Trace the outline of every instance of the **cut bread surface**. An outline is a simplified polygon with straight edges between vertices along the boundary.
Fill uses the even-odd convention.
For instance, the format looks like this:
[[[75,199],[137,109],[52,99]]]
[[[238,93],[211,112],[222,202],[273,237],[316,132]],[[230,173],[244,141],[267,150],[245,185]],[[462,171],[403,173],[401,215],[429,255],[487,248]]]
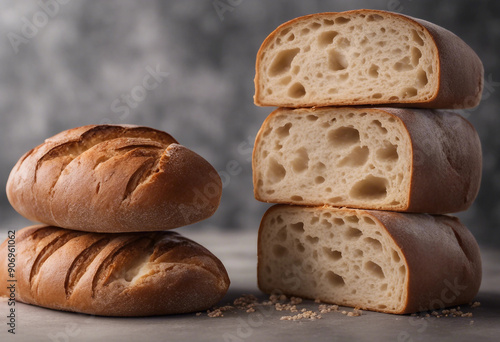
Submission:
[[[482,66],[478,57],[464,42],[447,30],[428,23],[438,29],[433,35],[425,23],[396,13],[372,10],[357,10],[340,13],[319,13],[298,18],[282,25],[269,35],[262,45],[257,56],[255,84],[255,104],[288,107],[304,107],[338,105],[381,104],[426,104],[436,99],[442,87],[452,87],[463,86],[451,83],[447,75],[442,74],[440,55],[453,54],[453,58],[461,59],[474,66],[474,78],[464,74],[462,83],[474,83],[467,87],[468,102],[457,98],[451,100],[453,94],[439,94],[448,97],[443,107],[432,107],[437,108],[468,107],[477,105],[482,87]],[[450,41],[440,47],[441,37]],[[460,44],[451,43],[455,39],[460,40]],[[457,48],[452,52],[443,50]],[[454,73],[462,73],[456,69]]]
[[[264,124],[255,147],[254,160],[255,190],[257,198],[270,202],[320,205],[324,204],[354,206],[369,208],[405,209],[408,205],[408,190],[410,182],[410,169],[412,164],[411,145],[403,124],[398,118],[384,112],[347,108],[328,111],[324,110],[306,112],[300,110],[279,112],[273,116]]]
[[[261,290],[267,293],[281,293],[313,299],[319,299],[324,302],[396,314],[438,309],[470,302],[477,293],[481,280],[481,263],[479,249],[471,233],[456,218],[443,215],[407,214],[369,210],[340,209],[327,206],[314,207],[275,205],[266,212],[260,226],[258,242],[258,283]]]
[[[326,302],[372,310],[395,312],[403,310],[406,297],[405,289],[407,270],[403,254],[384,228],[374,217],[362,212],[353,210],[345,211],[304,209],[283,206],[263,219],[259,239],[259,259],[258,276],[260,288],[266,293],[278,289],[287,293],[313,299],[320,299]]]
[[[421,109],[330,107],[293,109],[279,108],[268,116],[257,135],[253,155],[253,172],[254,192],[256,199],[264,202],[307,205],[329,205],[342,207],[441,214],[462,211],[470,206],[477,195],[480,183],[482,159],[480,142],[477,133],[471,125],[459,115],[451,112]]]

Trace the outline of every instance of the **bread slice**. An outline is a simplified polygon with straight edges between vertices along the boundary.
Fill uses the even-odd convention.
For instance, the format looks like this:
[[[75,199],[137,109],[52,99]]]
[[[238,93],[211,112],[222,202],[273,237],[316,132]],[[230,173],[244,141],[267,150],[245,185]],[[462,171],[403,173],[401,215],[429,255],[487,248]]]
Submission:
[[[146,127],[127,125],[89,125],[64,131],[48,139],[43,143],[25,154],[17,163],[11,172],[7,184],[7,196],[12,206],[22,215],[31,220],[65,228],[96,232],[124,232],[165,230],[187,225],[210,217],[218,208],[222,191],[222,185],[219,175],[212,165],[196,153],[181,145],[167,133]]]
[[[481,261],[478,246],[473,236],[458,219],[450,216],[433,216],[425,214],[404,214],[392,212],[345,209],[337,209],[330,207],[310,207],[277,205],[270,208],[263,217],[259,232],[258,245],[258,287],[266,293],[277,292],[313,299],[319,299],[324,302],[383,312],[401,314],[442,308],[470,302],[478,292],[481,280]]]
[[[255,104],[262,106],[300,107],[373,104],[396,104],[402,106],[432,108],[463,108],[474,107],[479,103],[483,86],[483,67],[479,58],[467,44],[448,30],[428,22],[391,12],[364,9],[337,13],[318,13],[294,19],[281,25],[266,38],[257,54],[255,84]]]
[[[480,141],[472,125],[459,115],[451,112],[420,109],[329,107],[312,109],[276,109],[264,122],[256,138],[253,155],[253,175],[255,198],[264,202],[312,205],[321,205],[325,204],[358,208],[427,213],[449,213],[465,210],[471,205],[478,192],[481,177],[482,161]]]
[[[108,316],[142,316],[174,314],[205,310],[216,304],[226,293],[230,282],[224,266],[215,256],[202,246],[174,232],[163,232],[116,234],[90,233],[42,225],[37,225],[17,231],[15,236],[16,262],[14,278],[8,278],[7,246],[11,247],[7,239],[0,247],[0,296],[9,297],[8,285],[15,284],[16,301],[37,305],[53,309]],[[15,283],[8,281],[15,278]]]

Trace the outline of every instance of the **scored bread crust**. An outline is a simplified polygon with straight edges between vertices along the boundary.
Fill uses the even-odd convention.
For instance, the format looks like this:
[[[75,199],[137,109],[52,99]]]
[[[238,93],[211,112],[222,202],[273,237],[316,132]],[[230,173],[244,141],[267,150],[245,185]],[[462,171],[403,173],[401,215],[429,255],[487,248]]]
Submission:
[[[269,208],[262,218],[258,236],[258,286],[264,293],[274,293],[279,292],[311,299],[318,299],[327,302],[387,313],[402,314],[439,309],[471,302],[479,290],[482,275],[480,251],[476,241],[468,229],[455,217],[444,215],[414,214],[404,214],[395,212],[338,208],[328,206],[316,207],[292,206],[279,204]],[[265,250],[264,245],[270,243],[264,239],[268,229],[269,218],[284,217],[288,212],[303,213],[307,212],[332,213],[334,219],[336,214],[366,216],[384,230],[398,252],[398,260],[402,261],[405,267],[404,282],[401,289],[394,290],[402,290],[401,302],[392,310],[388,304],[381,307],[371,304],[367,305],[364,299],[353,300],[345,298],[335,302],[328,299],[328,293],[308,293],[301,284],[299,274],[271,274],[274,278],[270,284],[266,277],[265,266],[273,263],[273,255],[270,250]],[[331,239],[339,239],[341,235],[332,218]],[[337,261],[329,263],[312,262],[323,268],[322,273]],[[320,281],[310,270],[304,271],[308,274],[303,276]],[[310,261],[301,251],[298,256],[304,263]],[[289,250],[285,257],[291,259],[295,253]],[[312,248],[319,252],[317,239]],[[304,235],[309,234],[313,231],[305,227]],[[294,275],[299,277],[294,280],[290,277]],[[311,242],[315,237],[307,236]],[[390,253],[389,248],[383,253]]]
[[[204,219],[212,215],[219,205],[222,189],[222,183],[216,170],[202,157],[181,145],[167,133],[146,127],[127,125],[89,125],[61,132],[25,154],[11,171],[7,184],[7,196],[12,206],[22,215],[31,220],[70,229],[100,232],[120,232],[165,230],[190,224]]]
[[[217,303],[226,293],[230,282],[226,271],[222,263],[204,247],[174,232],[125,233],[121,234],[91,233],[71,230],[38,224],[16,232],[15,244],[16,252],[16,267],[15,272],[16,300],[53,309],[108,316],[142,316],[176,314],[205,310]],[[8,297],[7,266],[7,239],[0,245],[0,285],[0,296]]]
[[[256,136],[252,160],[254,191],[255,198],[262,202],[307,205],[321,205],[325,204],[342,207],[423,213],[442,214],[463,211],[470,207],[478,193],[481,181],[482,159],[481,144],[477,133],[472,125],[465,119],[459,115],[449,111],[422,109],[414,109],[358,107],[352,108],[322,107],[296,109],[278,108],[267,117]],[[318,116],[341,110],[350,111],[354,113],[369,113],[375,120],[378,114],[389,115],[401,124],[409,139],[411,159],[409,173],[409,186],[406,190],[408,199],[397,205],[382,205],[376,201],[364,203],[350,199],[330,203],[316,197],[307,198],[301,193],[291,193],[284,197],[276,191],[272,194],[267,194],[258,182],[265,182],[264,164],[261,160],[261,146],[266,138],[265,132],[275,117],[291,112],[306,116],[310,114]],[[292,200],[293,195],[303,197],[301,200]],[[335,193],[334,188],[330,196],[344,195]],[[281,182],[274,186],[283,189]],[[300,141],[295,143],[300,148]],[[322,146],[316,148],[328,148]],[[328,179],[322,185],[328,183]]]
[[[386,11],[366,9],[361,9],[343,12],[329,12],[312,14],[293,19],[280,25],[263,42],[257,54],[256,62],[255,89],[254,103],[259,106],[299,107],[342,106],[361,105],[365,104],[374,105],[385,105],[401,107],[410,107],[444,109],[472,108],[479,104],[484,84],[484,70],[481,60],[473,50],[461,39],[451,32],[435,24],[405,15]],[[282,97],[278,100],[268,100],[262,92],[263,73],[266,66],[262,64],[262,57],[276,37],[283,29],[292,28],[305,21],[313,21],[318,18],[333,20],[338,17],[344,17],[373,14],[388,17],[406,22],[424,32],[434,43],[434,56],[437,67],[436,73],[438,76],[436,90],[430,98],[426,99],[415,97],[406,99],[388,100],[360,96],[356,99],[348,99],[342,98],[331,100],[313,99],[305,101],[300,99],[286,99]],[[396,93],[389,96],[397,96]]]

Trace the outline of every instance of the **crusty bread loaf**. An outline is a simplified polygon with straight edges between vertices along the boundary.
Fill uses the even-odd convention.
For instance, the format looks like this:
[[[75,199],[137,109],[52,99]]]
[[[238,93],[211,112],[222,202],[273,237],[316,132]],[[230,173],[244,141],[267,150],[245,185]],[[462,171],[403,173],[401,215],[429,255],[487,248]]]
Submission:
[[[98,125],[81,127],[65,131],[49,139],[23,156],[13,169],[7,183],[7,195],[12,206],[22,215],[32,220],[65,228],[98,232],[119,232],[164,230],[190,224],[211,216],[219,205],[222,189],[220,177],[214,168],[200,156],[181,145],[167,133],[145,127],[122,125]]]
[[[83,232],[42,225],[27,227],[17,232],[15,241],[16,247],[16,263],[15,272],[16,300],[27,303],[54,309],[109,316],[138,316],[174,314],[205,310],[218,302],[225,294],[229,286],[229,278],[223,265],[217,258],[202,246],[174,232],[131,233],[113,234]],[[7,239],[0,247],[0,296],[8,296],[7,284]]]
[[[375,10],[355,10],[341,13],[320,13],[297,18],[281,25],[266,38],[257,54],[255,84],[255,104],[263,106],[299,107],[374,104],[396,104],[402,106],[432,108],[463,108],[474,107],[479,103],[483,86],[483,67],[479,58],[467,44],[451,32],[432,23],[395,13]]]
[[[469,207],[477,195],[480,183],[482,163],[481,148],[478,136],[472,125],[459,115],[451,112],[421,109],[325,107],[313,109],[277,109],[264,122],[257,136],[253,156],[253,180],[256,199],[266,202],[311,205],[321,205],[325,204],[358,208],[441,214],[462,211]]]
[[[281,291],[286,294],[314,299],[318,298],[325,302],[390,313],[402,314],[457,305],[470,302],[478,292],[481,280],[481,261],[478,246],[473,236],[457,218],[449,216],[433,216],[425,214],[407,214],[367,210],[337,209],[330,207],[310,207],[277,205],[270,208],[264,216],[259,230],[258,247],[258,283],[261,290],[267,293]]]

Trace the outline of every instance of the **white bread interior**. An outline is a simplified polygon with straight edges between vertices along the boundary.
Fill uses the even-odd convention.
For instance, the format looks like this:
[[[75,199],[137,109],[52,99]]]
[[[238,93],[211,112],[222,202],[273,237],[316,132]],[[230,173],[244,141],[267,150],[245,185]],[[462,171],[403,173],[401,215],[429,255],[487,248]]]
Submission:
[[[412,155],[410,138],[401,119],[382,110],[343,108],[329,109],[305,110],[279,110],[269,116],[257,136],[253,157],[254,189],[256,198],[262,201],[294,204],[346,206],[362,208],[393,210],[403,210],[408,207],[412,160]]]
[[[259,105],[270,105],[287,107],[302,107],[314,105],[385,103],[412,103],[427,102],[437,96],[439,85],[439,59],[436,44],[430,33],[420,24],[403,16],[381,11],[360,10],[343,13],[329,13],[307,16],[282,25],[265,40],[257,57],[256,91],[255,102]]]
[[[259,250],[258,279],[261,290],[268,293],[279,290],[285,293],[313,299],[320,299],[325,302],[385,312],[396,313],[403,312],[406,304],[408,275],[404,254],[381,223],[375,217],[364,211],[309,208],[283,205],[275,207],[264,216],[259,233]]]

